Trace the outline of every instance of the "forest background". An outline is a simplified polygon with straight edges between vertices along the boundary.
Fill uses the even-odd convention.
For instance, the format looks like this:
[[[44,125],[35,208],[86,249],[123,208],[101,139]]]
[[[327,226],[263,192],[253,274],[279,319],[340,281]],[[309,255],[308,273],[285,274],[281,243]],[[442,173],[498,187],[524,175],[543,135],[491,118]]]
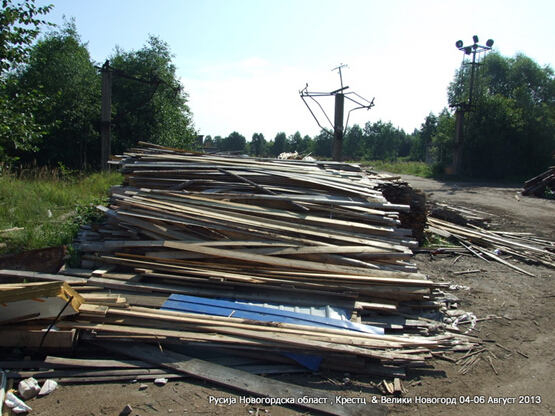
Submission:
[[[194,109],[189,108],[186,87],[178,81],[170,45],[152,34],[141,49],[127,52],[115,46],[114,53],[103,62],[92,62],[86,44],[81,41],[75,21],[69,18],[61,28],[49,24],[46,18],[52,6],[36,7],[33,0],[20,1],[3,0],[1,14],[0,61],[0,160],[6,169],[19,169],[33,165],[84,171],[97,170],[100,166],[101,66],[108,64],[113,74],[111,127],[112,135],[111,154],[119,154],[142,141],[183,149],[200,150],[204,147],[226,152],[262,157],[275,157],[284,152],[296,152],[319,159],[332,158],[333,134],[324,129],[314,138],[297,132],[281,132],[271,139],[258,132],[247,138],[235,130],[226,137],[205,135],[200,142],[194,124]],[[453,163],[453,139],[455,135],[457,103],[469,102],[472,83],[472,108],[465,114],[462,174],[468,177],[495,179],[525,178],[542,172],[553,163],[555,148],[555,75],[551,66],[540,67],[532,58],[522,54],[506,58],[493,50],[476,65],[475,82],[471,82],[470,53],[446,88],[449,104],[437,114],[431,112],[413,132],[406,132],[389,121],[371,121],[346,127],[343,142],[343,160],[357,162],[380,160],[427,162],[437,174],[443,172]]]

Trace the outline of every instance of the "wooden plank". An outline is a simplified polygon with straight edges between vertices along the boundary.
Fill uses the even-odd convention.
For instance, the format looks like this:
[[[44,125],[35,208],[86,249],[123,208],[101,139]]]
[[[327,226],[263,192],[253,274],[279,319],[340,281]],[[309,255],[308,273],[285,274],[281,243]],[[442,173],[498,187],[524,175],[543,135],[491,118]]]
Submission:
[[[42,348],[63,349],[73,349],[77,338],[77,331],[73,329],[61,331],[59,330],[50,332],[45,337],[45,332],[41,329],[7,329],[10,327],[0,328],[0,347],[20,348],[29,349],[35,349],[42,345]]]
[[[371,270],[360,268],[332,265],[306,261],[246,253],[234,250],[227,250],[208,247],[203,247],[193,244],[184,243],[177,241],[164,241],[164,247],[213,255],[217,257],[221,257],[250,262],[267,264],[273,266],[339,273],[344,273],[345,279],[355,281],[367,280],[369,282],[382,283],[386,282],[393,283],[391,279],[395,279],[402,284],[429,285],[430,281],[423,279],[425,275],[386,271],[382,270]]]
[[[58,274],[54,274],[37,272],[17,270],[3,269],[0,272],[0,277],[10,277],[19,279],[23,280],[36,281],[64,281],[70,284],[86,284],[87,280],[88,279],[69,276]]]
[[[343,336],[350,339],[349,345],[357,345],[357,342],[371,340],[376,341],[375,346],[390,348],[400,348],[404,346],[424,346],[433,347],[437,345],[435,340],[419,338],[409,338],[390,335],[382,335],[369,332],[356,332],[348,330],[330,327],[326,328],[286,323],[273,323],[267,324],[254,320],[224,316],[204,315],[197,314],[136,307],[132,307],[127,310],[109,309],[108,314],[119,319],[127,317],[133,317],[143,320],[151,319],[159,325],[163,321],[165,326],[172,323],[183,324],[194,324],[197,328],[201,326],[210,327],[220,326],[228,328],[249,329],[256,328],[257,331],[298,335],[332,335]]]
[[[241,371],[169,351],[162,352],[156,347],[144,344],[136,344],[129,346],[124,346],[116,344],[101,343],[100,346],[122,354],[168,368],[208,381],[238,390],[242,392],[270,399],[289,398],[294,401],[293,405],[337,416],[377,416],[386,415],[388,411],[385,405],[368,403],[364,404],[349,404],[339,405],[336,401],[336,396],[327,392],[308,388],[254,375]],[[304,403],[303,397],[326,399],[324,403]]]
[[[14,285],[13,284],[0,286],[0,306],[0,321],[4,322],[9,321],[20,320],[26,316],[34,316],[34,318],[53,318],[60,314],[64,315],[75,314],[78,312],[80,305],[84,304],[84,299],[73,289],[65,282],[42,282],[40,283],[26,283]]]

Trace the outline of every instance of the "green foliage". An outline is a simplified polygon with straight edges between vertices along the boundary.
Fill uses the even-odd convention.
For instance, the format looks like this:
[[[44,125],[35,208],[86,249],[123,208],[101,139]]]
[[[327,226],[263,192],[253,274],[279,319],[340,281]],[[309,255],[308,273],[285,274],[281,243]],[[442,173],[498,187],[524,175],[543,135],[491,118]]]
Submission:
[[[432,166],[423,162],[419,162],[403,160],[395,161],[395,162],[379,160],[372,161],[364,161],[362,165],[379,171],[385,171],[390,173],[411,175],[429,178],[433,177],[434,174]]]
[[[343,155],[346,160],[362,160],[365,156],[365,139],[363,130],[356,124],[349,128],[344,136],[343,149]]]
[[[394,160],[398,155],[401,142],[401,132],[393,126],[391,122],[385,123],[381,120],[374,123],[367,122],[363,130],[364,134],[365,159],[370,160]]]
[[[428,163],[432,161],[435,165],[435,169],[443,172],[445,167],[451,165],[453,157],[453,140],[455,128],[455,119],[445,107],[444,109],[436,119],[437,123],[431,135],[431,140],[429,148],[428,146],[429,154]]]
[[[275,137],[272,145],[270,149],[270,152],[271,156],[276,157],[280,154],[288,151],[288,142],[286,134],[283,132],[278,132]]]
[[[51,7],[35,8],[31,0],[18,7],[21,14],[20,20],[14,20],[15,11],[11,1],[4,0],[0,23],[8,25],[8,18],[15,22],[14,37],[2,27],[0,38],[0,51],[9,51],[0,55],[3,69],[8,68],[11,72],[2,74],[0,88],[0,162],[11,163],[18,159],[22,164],[36,163],[40,166],[54,167],[61,163],[71,169],[97,168],[100,164],[100,127],[101,77],[90,58],[87,45],[82,43],[73,20],[66,21],[61,29],[47,33],[42,39],[30,46],[39,32],[38,27],[45,22],[32,18],[37,14],[46,13]],[[168,45],[152,35],[146,46],[139,51],[125,52],[118,49],[112,58],[114,71],[112,100],[113,104],[112,154],[122,152],[142,141],[173,147],[195,149],[197,136],[193,125],[192,114],[187,104],[187,96],[177,79]],[[25,25],[32,25],[33,30],[24,32]],[[24,33],[28,37],[22,40]]]
[[[61,29],[50,32],[31,49],[29,63],[24,67],[19,76],[19,88],[28,91],[41,90],[49,99],[38,106],[35,121],[48,128],[40,146],[40,152],[33,154],[23,154],[20,159],[25,163],[35,159],[39,165],[55,166],[59,163],[74,169],[84,169],[88,166],[99,167],[98,121],[100,110],[100,80],[98,74],[91,61],[86,45],[81,42],[74,21],[66,21]]]
[[[314,138],[314,152],[315,156],[321,158],[328,159],[332,157],[333,143],[333,137],[329,133],[324,130],[321,130],[319,135]]]
[[[37,146],[40,142],[45,133],[44,126],[36,122],[35,115],[39,107],[46,101],[38,91],[31,91],[19,93],[12,95],[6,95],[6,84],[0,91],[0,163],[12,164],[19,159],[17,155],[23,152],[29,152],[37,150]]]
[[[187,104],[189,95],[184,91],[176,75],[176,69],[172,62],[173,57],[167,43],[151,35],[146,45],[138,51],[126,52],[118,48],[110,60],[110,65],[116,71],[112,78],[113,129],[112,150],[116,154],[124,151],[142,141],[150,142],[170,147],[192,149],[196,148],[196,134],[193,123],[192,114]]]
[[[26,0],[16,3],[12,0],[2,0],[2,6],[0,10],[0,76],[6,72],[15,68],[26,60],[30,46],[39,34],[41,26],[50,25],[45,21],[40,19],[39,16],[45,15],[52,9],[52,5],[37,7],[34,0]]]
[[[425,161],[427,154],[427,150],[431,147],[433,138],[437,130],[438,120],[436,116],[432,113],[430,113],[422,124],[418,135],[414,141],[410,153],[411,159],[417,161]]]
[[[262,133],[254,133],[252,137],[251,141],[248,145],[248,153],[258,157],[268,154],[268,145]]]
[[[81,225],[101,218],[95,207],[105,202],[109,186],[123,182],[121,175],[116,173],[100,173],[87,176],[75,176],[59,170],[34,169],[30,171],[23,171],[19,175],[5,174],[0,177],[0,236],[4,244],[2,252],[14,252],[71,243]]]
[[[39,90],[34,90],[22,92],[14,88],[13,71],[27,61],[30,46],[39,34],[42,26],[50,24],[40,19],[40,15],[46,15],[51,9],[53,5],[38,7],[34,4],[34,0],[27,0],[16,3],[11,0],[2,0],[2,5],[0,9],[0,163],[13,163],[17,158],[14,152],[19,151],[31,151],[36,149],[36,145],[44,133],[44,127],[35,121],[35,114],[44,97]]]
[[[237,132],[232,132],[229,136],[224,139],[220,140],[219,147],[220,151],[227,152],[238,152],[242,153],[245,151],[246,143],[246,138]]]
[[[552,164],[550,154],[555,148],[555,78],[553,69],[549,66],[541,67],[531,59],[522,54],[518,54],[513,58],[507,58],[492,52],[480,67],[476,77],[477,88],[473,95],[474,111],[466,114],[464,136],[464,173],[470,176],[494,178],[504,178],[510,176],[524,176],[533,175]],[[450,102],[456,102],[467,98],[469,81],[469,67],[462,67],[449,89]]]

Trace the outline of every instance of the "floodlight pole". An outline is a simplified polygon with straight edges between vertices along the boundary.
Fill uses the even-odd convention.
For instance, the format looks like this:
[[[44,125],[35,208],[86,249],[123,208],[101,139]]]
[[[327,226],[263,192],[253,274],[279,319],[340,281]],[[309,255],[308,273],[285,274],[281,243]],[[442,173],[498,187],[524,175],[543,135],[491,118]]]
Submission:
[[[474,44],[470,46],[463,46],[463,42],[460,40],[456,42],[456,47],[467,55],[472,53],[471,72],[471,77],[470,81],[468,102],[463,102],[452,105],[452,106],[456,107],[455,118],[456,116],[455,127],[455,134],[453,144],[453,161],[452,166],[453,170],[453,174],[458,175],[462,173],[463,162],[464,130],[464,125],[465,113],[468,112],[474,111],[473,95],[475,72],[475,67],[481,64],[476,62],[476,55],[478,51],[484,51],[491,50],[494,41],[490,39],[486,42],[486,46],[477,45],[479,41],[478,36],[474,35],[473,38]]]

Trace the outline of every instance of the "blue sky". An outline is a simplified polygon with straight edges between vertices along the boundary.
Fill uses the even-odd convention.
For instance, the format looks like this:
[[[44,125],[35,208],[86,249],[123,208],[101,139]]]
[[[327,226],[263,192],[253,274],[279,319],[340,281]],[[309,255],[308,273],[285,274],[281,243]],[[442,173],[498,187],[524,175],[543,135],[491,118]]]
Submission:
[[[511,57],[521,51],[541,65],[555,67],[555,31],[552,20],[555,15],[555,3],[551,0],[483,0],[479,1],[425,0],[220,0],[36,0],[37,5],[53,4],[54,8],[46,17],[50,21],[61,25],[64,16],[76,19],[77,29],[95,62],[101,63],[113,53],[116,45],[125,51],[138,50],[146,44],[150,33],[167,42],[173,54],[178,76],[187,92],[196,127],[200,134],[225,137],[235,130],[250,140],[253,133],[263,133],[267,140],[272,140],[278,132],[315,136],[320,130],[298,93],[308,83],[308,91],[329,92],[340,87],[339,73],[332,70],[342,64],[348,65],[342,72],[346,92],[356,93],[368,100],[376,99],[372,110],[359,110],[352,113],[348,124],[384,121],[410,132],[419,127],[430,112],[437,114],[447,105],[446,89],[464,57],[454,46],[457,39],[471,45],[473,35],[479,35],[481,45],[489,38],[495,39],[494,50]],[[333,97],[323,97],[319,101],[333,121]],[[318,119],[327,128],[324,117]]]

